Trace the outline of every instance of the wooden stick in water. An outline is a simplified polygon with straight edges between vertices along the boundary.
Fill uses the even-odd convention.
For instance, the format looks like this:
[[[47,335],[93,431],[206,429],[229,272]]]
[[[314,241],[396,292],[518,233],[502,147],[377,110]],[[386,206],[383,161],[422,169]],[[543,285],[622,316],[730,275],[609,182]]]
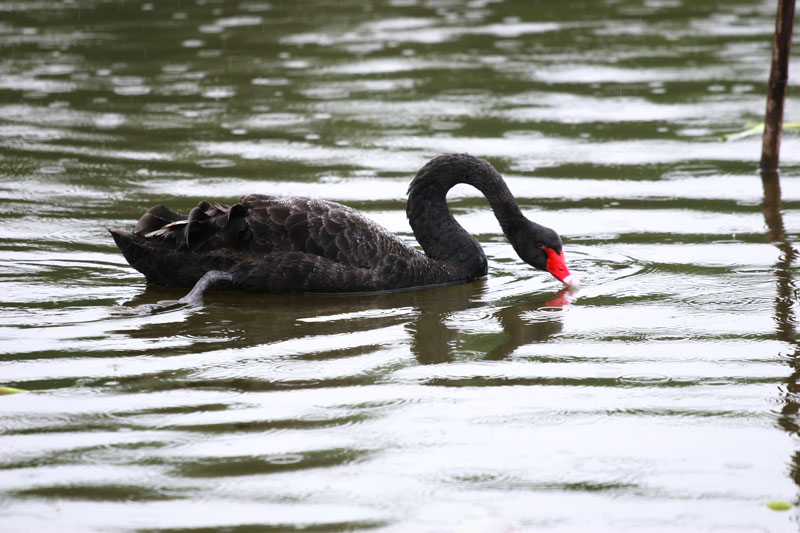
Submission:
[[[779,0],[774,41],[767,102],[761,160],[761,170],[768,172],[778,170],[781,132],[783,119],[784,102],[788,78],[788,69],[792,32],[795,10],[795,0]]]

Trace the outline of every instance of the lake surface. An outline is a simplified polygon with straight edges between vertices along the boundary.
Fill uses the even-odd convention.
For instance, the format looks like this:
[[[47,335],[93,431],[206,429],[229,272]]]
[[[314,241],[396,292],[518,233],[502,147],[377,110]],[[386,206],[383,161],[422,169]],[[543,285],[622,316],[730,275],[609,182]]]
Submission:
[[[743,0],[551,1],[362,0],[121,2],[32,0],[0,3],[0,385],[31,391],[0,397],[0,531],[104,532],[292,531],[795,532],[798,510],[772,511],[767,502],[797,503],[800,480],[800,352],[796,330],[797,292],[794,243],[800,230],[800,140],[785,133],[782,151],[782,205],[758,174],[760,135],[724,142],[721,136],[746,129],[763,116],[776,2]],[[584,285],[573,291],[519,261],[478,191],[460,185],[449,194],[451,209],[487,250],[489,277],[469,284],[390,294],[343,296],[273,296],[211,291],[199,306],[170,306],[186,292],[149,286],[124,260],[104,228],[131,228],[146,209],[160,202],[185,213],[201,200],[232,202],[248,192],[322,197],[354,206],[413,244],[404,209],[407,182],[426,161],[445,152],[469,152],[490,160],[505,177],[527,216],[561,233],[568,264]],[[800,98],[790,82],[786,121],[800,121]]]

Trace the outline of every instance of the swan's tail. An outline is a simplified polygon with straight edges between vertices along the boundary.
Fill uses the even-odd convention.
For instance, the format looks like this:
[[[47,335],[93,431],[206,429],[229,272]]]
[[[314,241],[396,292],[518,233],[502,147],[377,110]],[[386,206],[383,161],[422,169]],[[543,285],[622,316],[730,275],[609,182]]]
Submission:
[[[208,254],[197,254],[186,248],[176,245],[175,241],[161,238],[148,238],[137,233],[118,230],[108,229],[129,264],[137,270],[145,275],[149,282],[162,286],[193,287],[207,271],[227,271],[236,259],[224,253]]]
[[[178,302],[182,304],[186,304],[191,305],[199,303],[205,291],[214,285],[221,283],[231,283],[233,279],[232,275],[227,272],[216,270],[212,270],[205,273],[197,282],[188,294],[181,298]]]

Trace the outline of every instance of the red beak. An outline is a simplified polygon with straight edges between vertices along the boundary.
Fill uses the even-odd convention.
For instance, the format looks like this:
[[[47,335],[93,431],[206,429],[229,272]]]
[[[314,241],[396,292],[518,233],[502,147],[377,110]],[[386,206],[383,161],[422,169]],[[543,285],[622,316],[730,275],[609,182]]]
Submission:
[[[570,273],[566,265],[563,251],[559,253],[550,248],[544,247],[547,256],[546,269],[549,272],[560,281],[565,284],[571,286],[576,286],[578,283],[577,279]]]

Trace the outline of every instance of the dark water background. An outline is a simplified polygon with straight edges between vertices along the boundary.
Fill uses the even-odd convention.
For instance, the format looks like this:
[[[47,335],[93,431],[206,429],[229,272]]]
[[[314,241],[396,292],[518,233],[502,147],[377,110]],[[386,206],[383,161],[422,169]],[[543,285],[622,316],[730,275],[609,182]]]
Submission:
[[[745,129],[763,113],[776,1],[731,0],[501,1],[83,1],[0,1],[0,384],[33,391],[0,398],[0,531],[292,531],[798,531],[798,514],[767,509],[772,499],[797,503],[800,480],[797,308],[793,243],[800,227],[800,141],[790,133],[783,138],[782,207],[763,191],[757,168],[759,136],[723,143],[721,135]],[[490,263],[489,279],[471,284],[395,294],[347,296],[275,296],[212,292],[198,307],[164,308],[184,292],[148,287],[115,249],[105,227],[130,228],[145,209],[160,202],[185,212],[202,199],[229,202],[249,192],[320,196],[355,206],[413,243],[404,212],[406,183],[421,165],[439,153],[467,151],[488,159],[504,174],[527,216],[561,232],[570,268],[585,282],[579,291],[563,292],[555,280],[520,263],[476,190],[456,188],[450,207],[485,246]],[[800,100],[791,86],[785,120],[798,120]]]

